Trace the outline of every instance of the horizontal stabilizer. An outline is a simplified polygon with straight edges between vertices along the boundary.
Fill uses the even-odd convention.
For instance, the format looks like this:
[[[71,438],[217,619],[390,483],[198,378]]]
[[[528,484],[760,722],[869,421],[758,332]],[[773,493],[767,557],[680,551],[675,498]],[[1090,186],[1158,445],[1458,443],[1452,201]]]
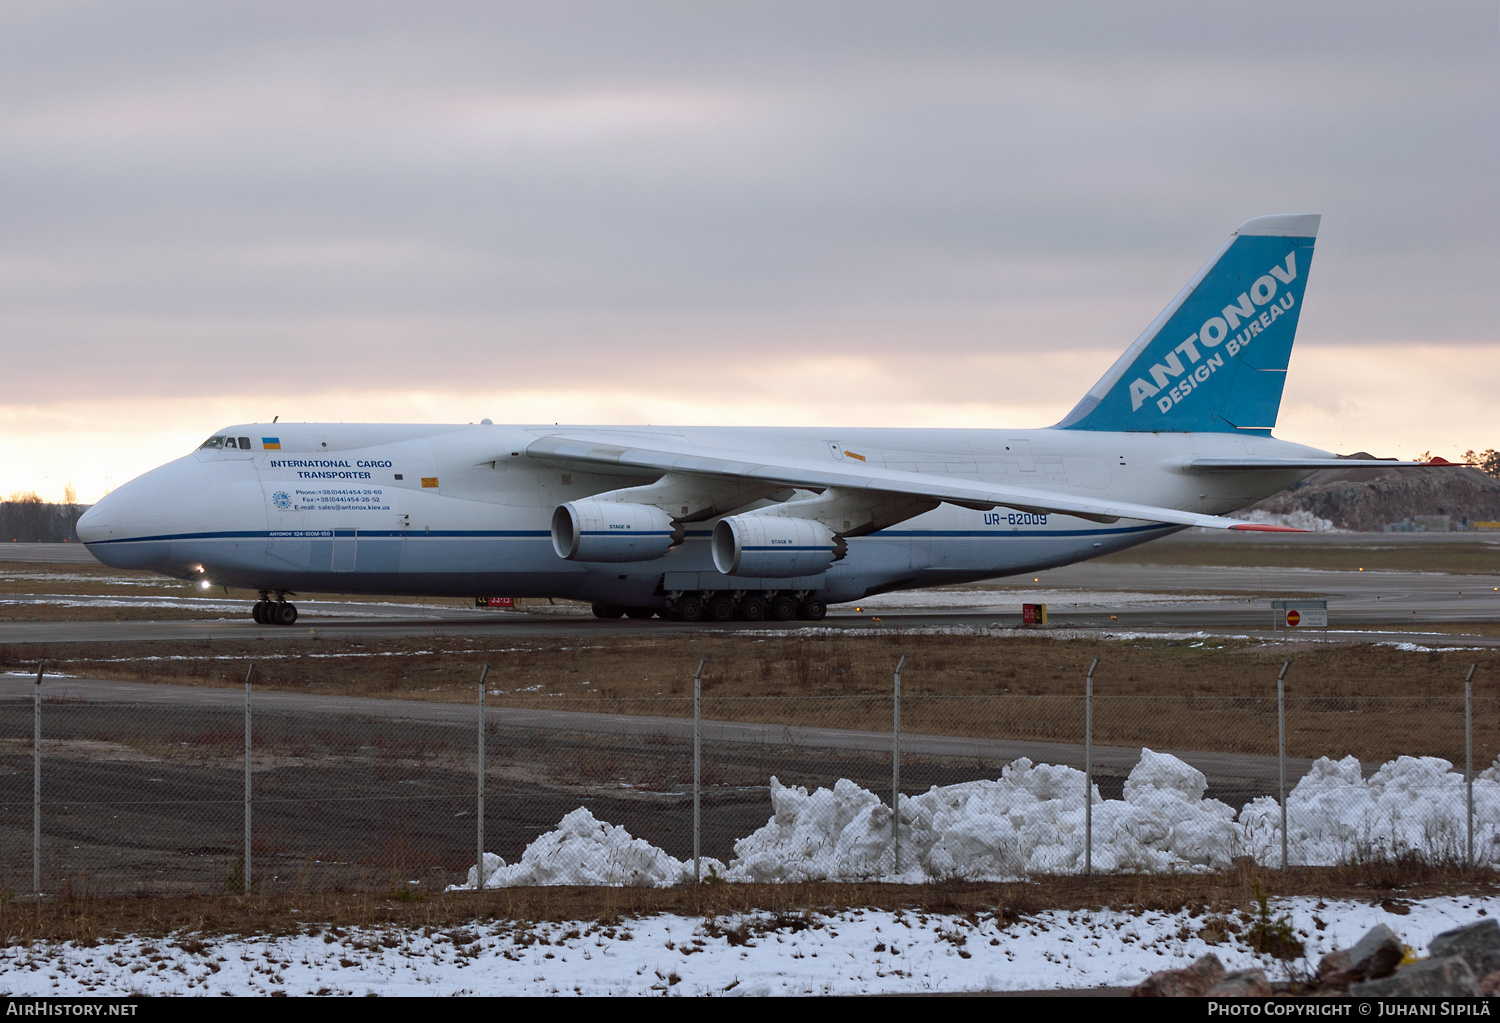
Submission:
[[[1309,459],[1197,457],[1181,462],[1182,468],[1194,472],[1210,472],[1248,470],[1306,470],[1363,468],[1396,469],[1445,467],[1462,468],[1468,463],[1454,463],[1438,457],[1429,461],[1408,461],[1373,459]]]

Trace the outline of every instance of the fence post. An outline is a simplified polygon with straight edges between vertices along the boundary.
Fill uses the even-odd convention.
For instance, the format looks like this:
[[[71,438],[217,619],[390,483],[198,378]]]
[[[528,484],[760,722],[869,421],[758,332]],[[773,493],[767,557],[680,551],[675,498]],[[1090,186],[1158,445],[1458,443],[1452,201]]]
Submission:
[[[251,895],[252,887],[251,843],[252,839],[252,758],[251,702],[252,680],[256,662],[252,661],[248,668],[244,686],[244,818],[242,882],[244,894]]]
[[[901,673],[908,656],[903,652],[894,671],[893,716],[893,774],[892,821],[894,864],[894,873],[899,874],[900,870],[899,816],[900,780],[900,723],[901,701]]]
[[[1288,872],[1288,818],[1286,784],[1286,755],[1284,699],[1284,679],[1291,663],[1289,659],[1284,662],[1278,675],[1277,686],[1279,792],[1281,824],[1281,871]]]
[[[36,897],[40,899],[41,817],[41,689],[46,659],[39,661],[34,691],[33,780],[33,892]]]
[[[1085,705],[1085,875],[1092,875],[1092,684],[1095,671],[1100,662],[1100,658],[1095,658],[1088,670],[1086,678]]]
[[[486,661],[482,667],[478,685],[477,763],[476,890],[483,890],[485,880],[483,869],[485,847],[484,807],[485,765],[485,709],[486,679],[490,664]]]
[[[701,881],[700,809],[701,791],[701,678],[707,659],[701,659],[694,678],[693,695],[693,848],[695,885]]]
[[[1473,767],[1472,730],[1472,679],[1477,668],[1477,662],[1472,662],[1465,680],[1465,744],[1466,822],[1466,864],[1472,867],[1474,862]]]

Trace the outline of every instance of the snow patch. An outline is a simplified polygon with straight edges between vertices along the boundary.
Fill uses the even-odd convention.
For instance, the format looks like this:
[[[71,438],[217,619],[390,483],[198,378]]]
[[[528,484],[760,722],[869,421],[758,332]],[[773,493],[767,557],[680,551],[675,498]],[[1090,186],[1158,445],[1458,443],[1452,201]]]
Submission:
[[[947,915],[852,908],[838,913],[739,914],[721,919],[660,914],[611,923],[588,919],[528,922],[489,918],[450,930],[394,926],[245,937],[178,932],[163,936],[114,935],[86,943],[42,940],[0,948],[0,967],[9,997],[102,997],[178,995],[489,996],[838,995],[1065,989],[1134,985],[1154,971],[1183,967],[1211,951],[1231,970],[1268,966],[1267,961],[1235,940],[1205,939],[1202,909],[1147,913],[1104,908],[1084,913],[1052,909],[1012,922],[989,915]],[[1310,963],[1335,948],[1347,947],[1376,924],[1386,924],[1411,948],[1425,951],[1436,934],[1500,911],[1496,896],[1464,895],[1413,900],[1404,915],[1394,916],[1370,900],[1349,901],[1306,897],[1272,900],[1272,912],[1286,915],[1306,939]],[[1230,914],[1245,926],[1247,911]]]
[[[1020,614],[1022,603],[1046,603],[1056,608],[1118,609],[1125,607],[1195,607],[1207,605],[1243,605],[1244,597],[1210,594],[1164,593],[1045,588],[1034,585],[1008,588],[980,588],[974,587],[896,591],[838,605],[838,612],[854,611],[887,613],[894,610],[944,608],[990,609],[997,612]]]

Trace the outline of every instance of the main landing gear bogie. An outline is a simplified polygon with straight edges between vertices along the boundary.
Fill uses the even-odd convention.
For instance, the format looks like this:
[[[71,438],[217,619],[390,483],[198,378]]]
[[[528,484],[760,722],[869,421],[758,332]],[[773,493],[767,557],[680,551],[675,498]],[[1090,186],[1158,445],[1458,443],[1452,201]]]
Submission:
[[[253,604],[252,617],[256,623],[264,625],[276,625],[289,626],[296,623],[298,616],[297,608],[282,595],[273,600],[263,593],[260,600]]]
[[[821,620],[826,614],[826,603],[810,594],[799,595],[792,592],[714,591],[683,593],[671,601],[664,616],[678,621],[723,623],[736,619],[749,622],[805,620]]]
[[[777,621],[789,621],[798,617],[799,603],[792,594],[778,594],[772,598],[768,606],[768,614],[771,619]]]

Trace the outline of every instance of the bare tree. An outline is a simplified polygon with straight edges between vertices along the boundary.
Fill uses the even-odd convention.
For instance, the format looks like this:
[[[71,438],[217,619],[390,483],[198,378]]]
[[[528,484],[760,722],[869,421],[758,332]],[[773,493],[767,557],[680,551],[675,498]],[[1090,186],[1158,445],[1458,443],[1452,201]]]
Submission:
[[[1500,478],[1500,452],[1493,447],[1482,452],[1477,452],[1471,449],[1464,453],[1463,460],[1473,465],[1492,477]]]
[[[58,504],[45,503],[35,492],[17,492],[0,502],[0,542],[77,542],[76,523],[88,507],[76,503]]]

